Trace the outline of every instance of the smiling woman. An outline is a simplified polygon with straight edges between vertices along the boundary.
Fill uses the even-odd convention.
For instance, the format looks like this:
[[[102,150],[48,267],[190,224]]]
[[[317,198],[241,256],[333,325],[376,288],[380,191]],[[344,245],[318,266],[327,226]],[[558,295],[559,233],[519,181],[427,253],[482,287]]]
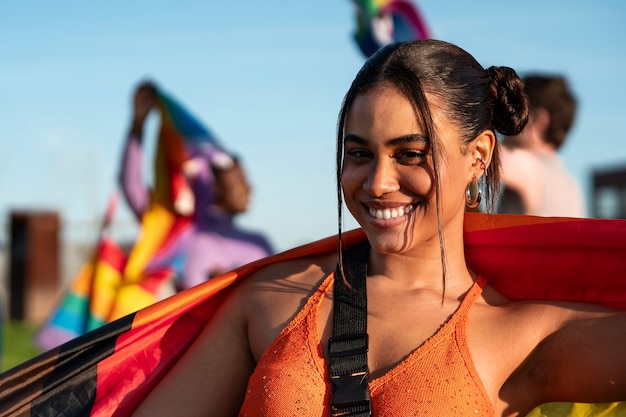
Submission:
[[[57,415],[62,408],[65,415],[168,416],[403,416],[430,415],[523,416],[540,404],[556,400],[602,402],[626,400],[626,312],[626,238],[626,222],[466,213],[478,188],[490,192],[497,189],[498,149],[495,133],[514,133],[523,127],[528,112],[517,74],[507,67],[483,68],[465,51],[449,43],[433,40],[389,45],[370,58],[349,87],[340,112],[337,136],[337,170],[339,205],[343,199],[362,229],[340,234],[242,267],[114,322],[0,376],[0,415]]]
[[[554,300],[514,301],[508,298],[507,284],[494,286],[481,272],[489,262],[475,270],[466,260],[464,234],[468,193],[479,184],[492,204],[495,200],[499,174],[496,132],[513,135],[522,129],[529,115],[519,76],[509,67],[484,68],[467,52],[449,43],[433,40],[395,44],[382,49],[366,62],[348,90],[340,112],[337,136],[337,170],[340,222],[342,198],[364,232],[367,241],[342,251],[343,234],[339,229],[337,254],[325,252],[274,263],[253,273],[234,290],[180,361],[147,396],[134,415],[207,415],[303,415],[369,415],[402,416],[429,413],[441,415],[519,416],[546,401],[561,399],[596,402],[626,399],[626,361],[620,349],[626,341],[626,313],[606,307]]]

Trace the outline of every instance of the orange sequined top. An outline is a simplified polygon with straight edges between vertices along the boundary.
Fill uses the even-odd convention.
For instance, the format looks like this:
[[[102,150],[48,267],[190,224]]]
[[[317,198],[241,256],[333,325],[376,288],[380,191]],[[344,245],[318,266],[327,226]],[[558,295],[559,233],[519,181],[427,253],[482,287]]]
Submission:
[[[434,416],[494,416],[494,410],[475,368],[467,345],[466,324],[469,310],[481,293],[486,281],[480,277],[468,292],[457,310],[435,334],[384,375],[369,382],[373,416],[400,417],[429,415]],[[324,296],[332,288],[333,278],[332,273],[309,299],[303,308],[271,344],[262,356],[249,380],[245,398],[239,417],[330,416],[331,384],[328,370],[322,354],[321,338],[317,329],[319,307]]]

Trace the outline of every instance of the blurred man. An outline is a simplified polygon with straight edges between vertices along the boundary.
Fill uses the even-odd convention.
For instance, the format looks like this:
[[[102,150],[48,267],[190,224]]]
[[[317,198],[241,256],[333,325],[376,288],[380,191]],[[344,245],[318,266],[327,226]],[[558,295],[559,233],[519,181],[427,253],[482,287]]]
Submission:
[[[503,213],[527,214],[545,216],[585,217],[586,213],[584,199],[579,185],[565,167],[558,151],[565,142],[575,118],[577,103],[568,86],[565,78],[557,75],[530,74],[523,78],[525,92],[529,98],[530,111],[528,124],[518,136],[504,137],[502,153],[502,171],[501,176],[504,187],[499,211]]]

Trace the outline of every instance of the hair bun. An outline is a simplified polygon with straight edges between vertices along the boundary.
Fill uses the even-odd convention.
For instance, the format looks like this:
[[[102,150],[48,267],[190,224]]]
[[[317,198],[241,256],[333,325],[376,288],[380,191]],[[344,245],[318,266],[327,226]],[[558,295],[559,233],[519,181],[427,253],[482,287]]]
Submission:
[[[502,66],[492,66],[487,68],[487,72],[492,82],[492,89],[495,99],[495,104],[493,110],[493,126],[496,131],[508,136],[515,135],[521,132],[528,119],[529,108],[528,101],[524,92],[523,83],[513,68]]]

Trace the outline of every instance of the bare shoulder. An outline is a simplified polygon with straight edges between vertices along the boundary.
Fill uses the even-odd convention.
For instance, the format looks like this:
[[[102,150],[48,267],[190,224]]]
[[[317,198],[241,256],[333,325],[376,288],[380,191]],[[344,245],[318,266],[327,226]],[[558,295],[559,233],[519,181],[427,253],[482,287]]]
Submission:
[[[321,255],[309,256],[276,263],[268,265],[251,274],[241,285],[237,290],[239,296],[250,302],[261,300],[268,296],[272,298],[279,297],[283,294],[298,293],[302,292],[309,293],[312,286],[318,283],[320,279],[334,271],[337,257],[334,253]]]
[[[493,372],[492,377],[497,373],[496,379],[500,381],[508,376],[540,341],[557,328],[562,319],[557,313],[557,309],[548,303],[525,301],[512,301],[501,294],[488,285],[484,290],[483,295],[476,303],[471,312],[468,330],[470,345],[478,353],[474,355],[478,369],[488,369],[494,366],[493,357],[502,357]]]
[[[336,266],[337,258],[336,254],[332,253],[327,255],[305,257],[269,265],[259,270],[243,282],[233,295],[236,299],[235,303],[245,316],[248,324],[248,339],[253,356],[258,360],[267,347],[279,334],[282,330],[297,314],[326,277],[333,272]]]
[[[493,404],[497,415],[505,415],[504,410],[512,406],[520,409],[527,400],[512,397],[502,389],[507,385],[510,389],[510,377],[525,360],[556,323],[549,308],[545,308],[543,305],[530,302],[519,302],[508,299],[488,285],[484,290],[483,295],[476,303],[470,312],[467,332],[469,346],[473,362],[487,393]],[[526,389],[518,389],[517,393],[525,393]]]
[[[618,343],[605,343],[610,339],[622,337],[615,330],[626,327],[626,313],[598,305],[570,302],[544,300],[510,301],[487,286],[483,298],[477,303],[470,316],[470,325],[468,331],[473,360],[496,409],[496,415],[505,408],[527,412],[539,403],[553,400],[559,396],[593,392],[593,387],[582,385],[572,386],[571,381],[580,381],[579,374],[593,375],[596,369],[608,369],[608,364],[619,369],[621,363],[615,347],[626,341],[620,339]],[[610,401],[611,397],[596,396],[588,399]],[[596,356],[590,357],[588,352],[599,352]],[[608,387],[602,387],[603,392],[608,392]],[[626,332],[621,332],[624,340]],[[599,364],[601,360],[607,363]]]
[[[513,362],[519,364],[519,358],[524,358],[542,341],[567,325],[578,320],[600,317],[615,311],[601,306],[581,303],[547,300],[532,300],[516,301],[508,299],[491,287],[487,286],[482,297],[476,304],[471,314],[471,329],[482,338],[498,342],[493,346],[496,350],[500,348],[517,354],[510,355]]]

